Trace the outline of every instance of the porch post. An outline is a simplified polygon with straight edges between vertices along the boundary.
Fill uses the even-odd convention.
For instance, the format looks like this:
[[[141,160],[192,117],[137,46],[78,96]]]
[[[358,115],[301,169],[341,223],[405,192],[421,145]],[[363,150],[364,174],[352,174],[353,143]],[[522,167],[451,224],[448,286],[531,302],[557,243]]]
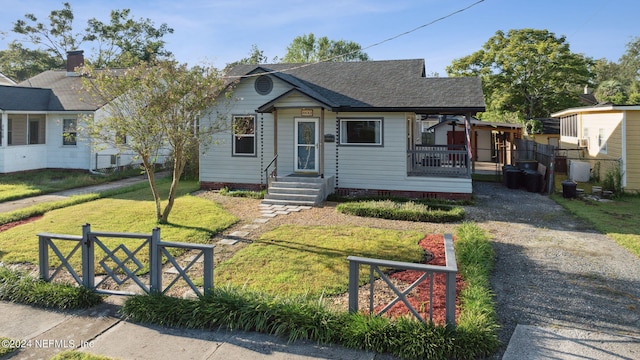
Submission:
[[[467,113],[465,117],[465,130],[467,150],[467,154],[468,158],[467,164],[468,170],[470,165],[472,166],[471,173],[468,174],[470,175],[474,170],[475,172],[475,162],[473,159],[472,145],[470,131],[471,133],[471,123],[470,119],[471,115],[470,113]]]
[[[3,111],[2,113],[1,122],[1,132],[2,136],[0,140],[1,140],[0,147],[7,147],[8,143],[8,115],[7,113]]]
[[[320,150],[319,157],[319,170],[321,178],[324,178],[324,122],[325,110],[323,106],[321,109],[321,114],[319,124],[319,152]]]
[[[273,113],[273,119],[274,133],[273,138],[274,142],[273,147],[273,156],[275,157],[278,153],[278,110],[274,108]],[[278,175],[276,172],[276,176]],[[277,169],[277,164],[276,167]]]

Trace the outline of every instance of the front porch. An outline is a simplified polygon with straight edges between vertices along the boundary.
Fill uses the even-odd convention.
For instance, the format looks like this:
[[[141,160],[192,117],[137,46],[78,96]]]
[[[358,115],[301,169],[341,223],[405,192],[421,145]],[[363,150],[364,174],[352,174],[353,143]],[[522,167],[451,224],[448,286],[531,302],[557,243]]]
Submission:
[[[470,173],[469,154],[466,145],[416,145],[414,150],[407,150],[407,176],[451,177],[470,177]]]

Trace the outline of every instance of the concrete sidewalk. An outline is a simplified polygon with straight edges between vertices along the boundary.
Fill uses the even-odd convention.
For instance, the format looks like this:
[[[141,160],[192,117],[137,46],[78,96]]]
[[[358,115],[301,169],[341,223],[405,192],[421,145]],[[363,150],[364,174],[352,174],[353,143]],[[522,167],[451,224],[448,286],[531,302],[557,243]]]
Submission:
[[[72,312],[58,312],[12,303],[0,302],[0,336],[22,341],[23,348],[10,359],[48,359],[63,351],[73,350],[106,356],[116,359],[203,359],[222,360],[245,359],[283,359],[353,359],[358,360],[381,359],[394,359],[386,355],[300,341],[288,344],[285,339],[251,332],[216,330],[192,330],[140,325],[123,320],[117,316],[117,306],[106,303],[92,309]]]
[[[0,213],[10,212],[43,203],[62,200],[74,195],[94,193],[127,186],[147,181],[146,175],[142,175],[97,185],[90,186],[66,190],[54,193],[15,200],[0,203]],[[165,173],[156,174],[157,179],[158,178],[168,175]]]

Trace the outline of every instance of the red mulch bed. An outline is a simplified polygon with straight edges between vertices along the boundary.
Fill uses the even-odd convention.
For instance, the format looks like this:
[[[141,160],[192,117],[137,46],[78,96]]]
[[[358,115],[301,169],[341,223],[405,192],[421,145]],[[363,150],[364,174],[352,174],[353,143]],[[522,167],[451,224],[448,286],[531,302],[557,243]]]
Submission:
[[[433,322],[437,324],[445,324],[445,307],[446,303],[445,292],[446,287],[444,274],[436,274],[434,279],[433,288]],[[432,265],[446,265],[443,239],[443,235],[432,234],[428,234],[418,243],[421,247],[433,255],[433,259],[425,263]],[[424,319],[428,321],[429,317],[429,279],[426,279],[413,290],[411,294],[407,296],[408,301]],[[419,278],[424,273],[413,270],[407,270],[394,273],[389,277],[405,282],[408,286]],[[390,308],[385,314],[393,318],[405,315],[413,316],[405,304],[401,300]],[[464,282],[459,272],[456,277],[456,319],[459,315],[459,295],[464,286]],[[375,313],[381,311],[387,304],[375,307]]]
[[[16,226],[35,221],[43,217],[44,216],[34,216],[29,218],[22,220],[12,222],[1,225],[0,226],[0,232],[8,230]]]

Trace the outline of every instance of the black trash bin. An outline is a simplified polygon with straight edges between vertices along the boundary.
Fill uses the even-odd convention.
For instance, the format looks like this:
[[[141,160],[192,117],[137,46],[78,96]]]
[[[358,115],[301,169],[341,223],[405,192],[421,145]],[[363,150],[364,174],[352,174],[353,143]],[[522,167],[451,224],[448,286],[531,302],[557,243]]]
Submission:
[[[532,170],[524,170],[525,186],[528,192],[540,192],[542,181],[542,175],[536,171]]]
[[[511,189],[517,189],[520,187],[521,183],[522,172],[520,170],[516,169],[508,169],[505,171],[506,185],[507,187]]]
[[[566,198],[576,198],[577,196],[577,183],[571,180],[564,180],[563,182],[562,180],[563,197]]]
[[[503,165],[502,170],[502,175],[503,185],[506,186],[507,186],[507,178],[506,174],[507,170],[518,170],[515,166],[506,164],[508,165]]]

